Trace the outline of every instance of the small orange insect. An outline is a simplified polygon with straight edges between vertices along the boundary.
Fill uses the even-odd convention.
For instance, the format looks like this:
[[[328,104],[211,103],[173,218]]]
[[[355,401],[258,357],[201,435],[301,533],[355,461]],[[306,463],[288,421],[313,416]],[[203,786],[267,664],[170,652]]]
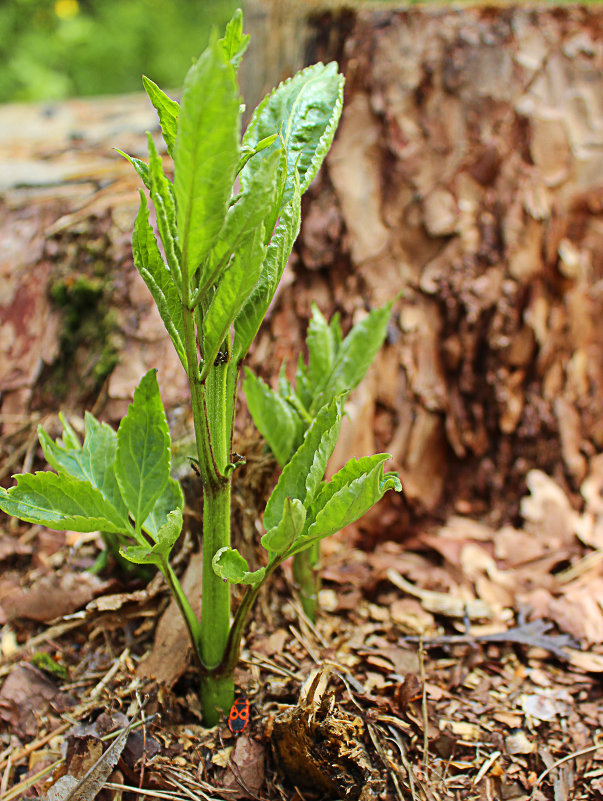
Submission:
[[[250,711],[250,706],[248,698],[245,694],[240,694],[235,700],[230,710],[227,721],[228,728],[233,734],[238,735],[242,733],[249,723]]]

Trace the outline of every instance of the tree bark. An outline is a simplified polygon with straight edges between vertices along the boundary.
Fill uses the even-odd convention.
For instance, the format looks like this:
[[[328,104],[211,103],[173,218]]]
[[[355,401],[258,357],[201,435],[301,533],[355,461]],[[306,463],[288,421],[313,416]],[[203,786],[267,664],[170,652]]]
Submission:
[[[271,378],[284,357],[292,367],[300,349],[312,300],[328,315],[340,310],[345,325],[402,291],[387,341],[371,376],[352,399],[339,460],[366,453],[373,445],[391,452],[404,480],[405,498],[378,513],[392,536],[415,514],[445,516],[450,511],[490,516],[492,524],[514,519],[528,469],[539,467],[577,494],[592,456],[603,449],[603,76],[602,11],[596,7],[543,9],[504,8],[337,11],[318,5],[292,26],[269,26],[274,59],[270,76],[257,55],[245,75],[251,93],[306,61],[339,59],[346,76],[346,102],[337,138],[325,166],[306,197],[301,235],[275,304],[250,357],[250,365]],[[4,426],[42,397],[39,378],[60,349],[58,313],[41,288],[69,263],[76,272],[88,270],[89,242],[101,240],[99,259],[111,265],[110,300],[119,300],[116,327],[121,358],[106,384],[106,416],[117,416],[144,369],[159,361],[168,403],[178,403],[184,387],[145,289],[132,270],[128,241],[136,203],[136,179],[109,149],[115,145],[141,156],[144,128],[155,125],[145,102],[121,99],[100,104],[78,102],[56,105],[53,119],[38,109],[38,131],[71,114],[60,135],[25,140],[2,133],[3,163],[18,162],[19,146],[35,169],[33,176],[5,181],[3,213],[2,363],[0,381]],[[0,131],[5,131],[10,108],[0,110]],[[306,32],[287,51],[298,25]]]

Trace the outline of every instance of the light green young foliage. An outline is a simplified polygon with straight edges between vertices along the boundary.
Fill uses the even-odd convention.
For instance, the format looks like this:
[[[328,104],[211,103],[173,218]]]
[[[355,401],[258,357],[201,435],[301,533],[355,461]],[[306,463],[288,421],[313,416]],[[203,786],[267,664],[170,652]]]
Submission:
[[[342,338],[341,329],[337,315],[328,323],[316,305],[312,305],[312,314],[307,333],[308,365],[300,357],[296,373],[296,388],[292,387],[282,371],[276,392],[246,367],[243,386],[249,410],[258,429],[267,442],[280,465],[284,466],[298,447],[305,432],[322,407],[328,404],[340,393],[352,390],[361,382],[384,341],[392,305],[391,301],[383,307],[373,310],[350,330],[346,338]]]
[[[124,154],[143,181],[154,209],[158,232],[153,231],[147,197],[143,191],[132,238],[134,262],[155,301],[164,324],[188,378],[197,450],[195,457],[203,482],[203,599],[201,619],[197,618],[168,561],[182,527],[184,502],[180,486],[170,475],[170,436],[154,369],[144,376],[116,433],[87,414],[83,445],[65,421],[63,438],[54,442],[42,429],[39,436],[48,463],[57,471],[18,476],[16,486],[0,492],[0,508],[25,520],[61,529],[102,532],[115,537],[124,559],[160,568],[184,617],[201,670],[201,698],[206,724],[213,725],[233,701],[233,676],[245,620],[261,584],[283,559],[358,517],[389,488],[398,488],[397,479],[383,472],[383,455],[352,463],[325,485],[323,477],[339,431],[345,392],[365,369],[367,342],[380,341],[377,324],[364,326],[362,348],[343,342],[336,324],[326,325],[316,310],[309,341],[310,365],[298,367],[297,396],[284,379],[279,383],[288,390],[278,401],[279,459],[288,460],[264,513],[266,564],[252,571],[230,542],[232,420],[240,367],[271,303],[300,227],[301,199],[329,149],[342,110],[343,80],[335,64],[314,64],[278,86],[256,109],[241,142],[241,104],[236,73],[250,38],[243,34],[241,11],[236,13],[221,39],[215,35],[185,78],[180,106],[147,77],[142,82],[157,113],[171,166],[166,167],[152,138],[148,136],[149,162]],[[270,414],[270,391],[257,379],[247,378],[248,398],[255,397],[264,414]],[[246,589],[231,626],[230,583],[242,583]]]
[[[43,428],[39,428],[40,445],[48,462],[57,472],[41,472],[17,476],[17,485],[7,490],[0,489],[0,509],[21,519],[60,530],[91,531],[100,530],[106,533],[118,535],[123,542],[144,536],[137,533],[141,528],[153,536],[165,524],[169,511],[182,510],[184,503],[180,485],[170,478],[170,438],[155,373],[152,369],[142,379],[128,413],[123,419],[117,432],[86,412],[84,443],[80,443],[71,426],[63,419],[64,431],[63,438],[53,441]]]

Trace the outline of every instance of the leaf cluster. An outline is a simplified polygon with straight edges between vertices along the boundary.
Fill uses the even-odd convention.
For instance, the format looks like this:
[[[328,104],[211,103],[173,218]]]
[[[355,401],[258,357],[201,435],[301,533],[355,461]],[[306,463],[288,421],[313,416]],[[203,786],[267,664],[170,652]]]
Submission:
[[[47,462],[55,470],[15,476],[17,483],[8,490],[0,488],[0,509],[25,521],[47,526],[54,529],[87,532],[101,531],[111,535],[120,543],[123,557],[139,564],[153,564],[166,572],[169,553],[181,531],[184,500],[179,483],[170,476],[171,458],[170,434],[158,387],[155,370],[150,370],[142,379],[134,394],[134,398],[116,433],[108,424],[99,422],[89,411],[85,416],[85,435],[82,443],[73,428],[62,415],[63,435],[54,441],[41,425],[38,431],[40,443]]]
[[[328,322],[314,303],[306,337],[308,359],[305,363],[301,353],[298,360],[294,386],[286,377],[284,364],[281,369],[277,391],[272,390],[262,379],[246,367],[243,385],[248,407],[254,421],[281,466],[285,465],[299,446],[309,426],[323,406],[332,402],[338,394],[354,389],[362,380],[384,341],[393,301],[380,308],[375,309],[353,327],[344,340],[338,314]]]
[[[350,461],[328,481],[323,480],[328,461],[336,444],[341,424],[345,393],[340,393],[322,407],[307,430],[302,443],[285,466],[266,506],[263,522],[266,532],[260,541],[268,553],[267,566],[250,572],[246,561],[234,548],[223,548],[217,552],[213,561],[214,570],[224,580],[256,586],[280,563],[359,519],[390,489],[401,491],[401,485],[396,472],[384,472],[384,463],[390,458],[390,454],[378,454]]]

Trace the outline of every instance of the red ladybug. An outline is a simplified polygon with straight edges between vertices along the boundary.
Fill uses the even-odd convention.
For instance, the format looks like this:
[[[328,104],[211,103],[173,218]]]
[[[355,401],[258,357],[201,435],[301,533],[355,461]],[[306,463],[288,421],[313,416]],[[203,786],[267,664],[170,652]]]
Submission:
[[[250,706],[248,698],[245,694],[240,694],[235,700],[230,710],[227,721],[228,728],[234,735],[238,735],[242,733],[249,723],[250,711]]]

